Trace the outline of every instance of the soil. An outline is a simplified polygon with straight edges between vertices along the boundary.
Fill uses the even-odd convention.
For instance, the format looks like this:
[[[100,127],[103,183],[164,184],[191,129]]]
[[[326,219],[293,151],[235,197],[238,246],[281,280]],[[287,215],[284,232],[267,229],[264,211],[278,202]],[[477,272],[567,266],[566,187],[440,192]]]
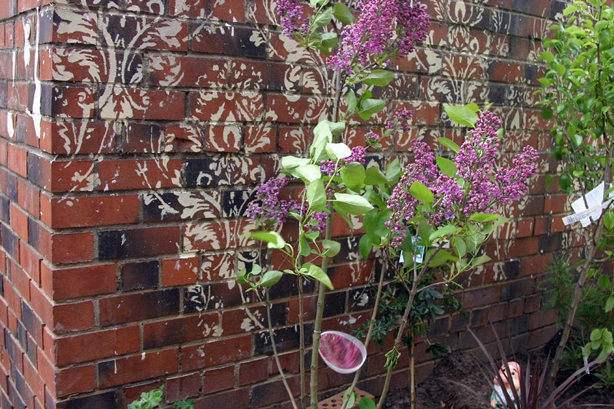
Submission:
[[[475,357],[467,352],[451,353],[441,359],[430,376],[417,387],[416,409],[485,409],[489,408],[488,400],[492,391],[489,380],[493,377],[489,369]],[[614,408],[614,391],[603,389],[598,389],[590,387],[595,383],[595,378],[585,377],[570,389],[565,396],[569,398],[582,391],[588,390],[572,403],[561,407],[571,409],[590,406]],[[390,394],[386,401],[384,407],[390,409],[410,409],[409,389],[403,389]],[[528,358],[533,362],[539,357],[543,363],[546,359],[545,351],[541,350],[526,356],[517,356],[516,360],[520,362],[523,367],[523,371]],[[569,374],[560,374],[557,384],[562,383]],[[564,398],[557,402],[565,402]]]

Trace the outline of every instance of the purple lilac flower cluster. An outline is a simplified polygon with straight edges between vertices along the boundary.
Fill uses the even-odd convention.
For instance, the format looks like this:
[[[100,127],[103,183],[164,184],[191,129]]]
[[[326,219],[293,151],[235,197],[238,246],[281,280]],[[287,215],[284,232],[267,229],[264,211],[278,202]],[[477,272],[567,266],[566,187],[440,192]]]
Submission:
[[[291,38],[293,32],[300,32],[303,36],[307,34],[309,27],[309,21],[304,15],[304,11],[303,7],[298,0],[277,0],[277,11],[282,17],[280,22],[283,28],[283,34]]]
[[[461,187],[457,179],[443,174],[436,165],[435,156],[428,145],[422,142],[414,142],[415,163],[408,165],[405,172],[388,201],[387,206],[393,213],[387,224],[393,234],[392,246],[399,247],[406,236],[407,222],[413,217],[420,202],[411,196],[409,189],[414,182],[419,181],[431,190],[435,198],[432,214],[429,215],[429,224],[435,228],[449,220],[466,218],[476,213],[491,213],[513,200],[518,200],[528,192],[527,182],[537,171],[538,152],[530,146],[525,147],[522,153],[514,157],[512,169],[499,169],[495,163],[500,144],[497,132],[501,124],[500,119],[490,112],[484,112],[479,118],[474,129],[469,134],[453,161],[458,169],[457,175],[463,182]]]
[[[404,57],[413,51],[416,43],[423,42],[426,38],[430,22],[429,17],[425,10],[425,6],[417,1],[405,0],[363,0],[358,6],[361,12],[358,20],[353,24],[347,26],[343,29],[341,46],[338,53],[329,57],[327,61],[332,67],[349,72],[353,72],[353,64],[356,63],[360,66],[367,66],[373,57],[386,57],[390,58]]]
[[[256,200],[248,205],[245,215],[255,221],[258,226],[268,230],[273,228],[277,225],[285,222],[289,212],[296,204],[293,200],[281,200],[279,196],[282,189],[288,182],[287,178],[284,177],[280,178],[272,178],[259,186],[256,192]]]
[[[321,172],[327,174],[328,176],[332,176],[344,166],[352,162],[356,162],[364,165],[366,160],[365,157],[366,152],[365,147],[361,146],[351,148],[351,155],[343,159],[342,158],[342,162],[336,163],[331,160],[322,160],[320,168]]]
[[[307,232],[313,232],[317,231],[323,233],[326,227],[328,213],[324,211],[320,212],[314,212],[309,219],[306,224],[306,228]],[[303,202],[302,204],[294,203],[291,210],[297,211],[301,217],[304,217],[308,209],[308,204]]]
[[[391,134],[393,134],[400,129],[405,132],[409,132],[410,128],[410,122],[413,116],[412,111],[407,109],[402,109],[396,111],[393,115],[392,119],[388,120],[386,124],[385,129],[391,131]]]

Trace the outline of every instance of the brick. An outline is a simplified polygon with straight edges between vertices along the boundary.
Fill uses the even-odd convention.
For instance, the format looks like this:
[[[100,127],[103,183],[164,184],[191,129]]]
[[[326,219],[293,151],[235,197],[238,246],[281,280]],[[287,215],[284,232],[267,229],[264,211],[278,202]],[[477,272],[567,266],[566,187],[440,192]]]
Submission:
[[[50,227],[56,229],[99,226],[106,226],[120,224],[130,224],[139,221],[140,205],[140,198],[136,195],[121,195],[119,196],[93,196],[69,198],[55,198],[51,200],[51,216]]]
[[[213,341],[203,344],[199,344],[188,346],[182,348],[182,361],[183,365],[182,370],[189,371],[221,365],[246,359],[251,357],[252,342],[250,335]]]
[[[60,398],[74,394],[92,391],[95,387],[96,377],[94,366],[82,366],[63,369],[56,372],[55,380],[56,382],[56,396]]]
[[[121,323],[132,322],[152,318],[174,315],[179,312],[179,289],[168,289],[141,293],[122,295],[104,298],[99,300],[100,320],[100,326],[107,326]]]
[[[88,232],[86,233],[54,234],[52,237],[52,247],[50,261],[56,264],[70,264],[80,262],[85,262],[93,260],[94,256],[94,238],[92,233]]]
[[[253,91],[235,92],[202,91],[195,93],[190,93],[189,100],[189,114],[192,119],[210,120],[214,117],[218,121],[234,122],[239,121],[255,121],[261,118],[264,112],[264,102],[261,94]]]
[[[105,392],[81,397],[72,398],[62,402],[57,402],[57,409],[78,409],[76,408],[100,409],[117,408],[120,403],[117,393],[115,390]]]
[[[27,177],[27,151],[17,145],[9,144],[8,147],[8,168],[23,177]]]
[[[228,126],[216,125],[208,126],[208,131],[205,140],[205,151],[214,152],[237,152],[242,148],[243,134],[242,127],[234,125]]]
[[[204,385],[203,390],[204,394],[210,394],[224,390],[234,388],[234,366],[228,366],[226,367],[204,371]]]
[[[120,47],[142,49],[164,50],[177,51],[187,51],[188,28],[187,24],[176,19],[154,19],[143,16],[122,15],[110,15],[105,18],[104,24],[109,33],[109,38],[113,39],[115,47]],[[125,41],[129,38],[133,40],[129,42]],[[141,33],[144,29],[145,33]]]
[[[80,298],[89,296],[106,294],[115,292],[116,288],[115,269],[115,264],[104,264],[92,266],[67,268],[61,269],[51,269],[44,265],[45,272],[42,287],[53,300],[62,300]]]
[[[159,261],[150,261],[148,262],[141,262],[127,263],[122,265],[120,275],[121,289],[125,291],[138,290],[148,288],[157,287],[159,282]]]
[[[179,227],[173,226],[165,227],[102,231],[98,232],[98,252],[100,260],[124,259],[129,258],[137,258],[173,254],[178,253],[180,246],[180,231]]]
[[[229,26],[212,26],[210,30],[199,30],[192,40],[191,45],[192,50],[198,52],[213,54],[232,55],[246,57],[264,58],[266,54],[265,42],[256,40],[261,38],[260,33],[250,28],[236,26],[230,27]],[[195,27],[191,27],[191,31],[195,32]]]
[[[199,261],[198,257],[186,257],[188,258],[170,259],[166,259],[162,261],[162,282],[165,287],[174,286],[178,286],[190,284],[195,284],[199,277]]]
[[[115,329],[60,338],[56,340],[55,356],[58,367],[101,359],[138,352],[140,348],[139,331],[138,326],[132,326]]]
[[[184,118],[185,94],[179,91],[166,91],[150,89],[123,88],[118,86],[113,88],[113,94],[102,102],[100,110],[101,119],[113,120],[124,119],[157,120],[180,120]],[[125,104],[126,99],[128,101],[135,101],[127,108]],[[123,109],[118,109],[119,105]]]
[[[178,369],[178,359],[179,357],[177,349],[167,349],[153,352],[145,352],[141,354],[101,362],[97,364],[97,368],[100,388],[106,388],[154,378],[161,376],[177,373]]]
[[[51,129],[50,135],[41,139],[41,149],[47,153],[56,154],[69,154],[73,155],[94,153],[95,154],[102,154],[114,152],[114,144],[116,136],[113,126],[108,122],[90,120],[83,122],[54,122],[50,124]]]
[[[146,193],[141,196],[142,202],[143,221],[182,221],[194,219],[208,219],[220,216],[220,194],[216,191],[182,191],[180,192],[169,192],[159,193],[155,195]]]
[[[233,390],[205,396],[195,401],[195,409],[213,408],[218,407],[220,408],[227,404],[227,402],[231,402],[238,407],[246,408],[249,407],[249,391],[246,389],[241,389],[237,390]]]
[[[144,189],[178,187],[182,185],[180,179],[182,164],[180,160],[173,159],[168,161],[156,160],[109,160],[101,162],[98,166],[98,170],[101,184],[104,190],[123,190]]]
[[[462,304],[464,309],[470,309],[476,307],[483,306],[495,303],[499,300],[501,289],[497,286],[493,286],[489,287],[483,287],[464,291]]]
[[[53,328],[56,334],[61,334],[70,332],[91,329],[94,325],[94,312],[93,303],[88,301],[53,306]]]
[[[35,217],[39,217],[40,207],[40,201],[39,196],[40,192],[35,187],[24,181],[20,179],[17,180],[18,192],[18,204],[26,211],[31,215]]]
[[[165,396],[166,402],[171,403],[187,398],[197,396],[200,391],[202,383],[200,375],[198,373],[170,378],[166,379]]]
[[[182,344],[194,341],[202,340],[219,334],[218,316],[215,312],[211,314],[201,314],[188,317],[183,317],[150,323],[143,324],[143,347],[146,349],[156,348],[178,344]]]

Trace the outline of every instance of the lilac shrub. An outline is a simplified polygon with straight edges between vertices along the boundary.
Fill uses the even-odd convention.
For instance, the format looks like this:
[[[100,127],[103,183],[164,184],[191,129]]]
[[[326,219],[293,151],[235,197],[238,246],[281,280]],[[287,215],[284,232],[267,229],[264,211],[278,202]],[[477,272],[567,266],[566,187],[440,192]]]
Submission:
[[[469,131],[469,135],[452,161],[457,169],[456,175],[451,177],[443,172],[437,165],[435,155],[426,143],[414,141],[413,149],[416,160],[407,166],[399,184],[395,187],[387,204],[392,213],[391,219],[385,224],[392,232],[392,247],[399,247],[407,235],[407,228],[417,211],[417,206],[422,203],[411,194],[410,189],[414,182],[419,182],[426,186],[434,194],[434,202],[429,212],[423,211],[424,216],[428,216],[426,221],[431,227],[436,228],[447,223],[459,224],[467,222],[469,217],[478,213],[495,213],[501,210],[503,206],[526,195],[528,191],[528,181],[537,171],[538,152],[530,146],[525,147],[523,152],[513,158],[513,167],[509,169],[500,168],[496,163],[500,142],[497,132],[501,124],[500,119],[490,112],[486,111],[479,118],[474,129]]]

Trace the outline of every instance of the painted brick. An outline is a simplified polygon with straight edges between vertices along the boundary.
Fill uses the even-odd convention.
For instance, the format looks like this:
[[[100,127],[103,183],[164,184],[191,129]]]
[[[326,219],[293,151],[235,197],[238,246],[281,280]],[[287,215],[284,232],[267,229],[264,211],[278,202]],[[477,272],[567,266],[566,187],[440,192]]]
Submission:
[[[134,258],[172,254],[177,253],[180,247],[180,231],[178,227],[163,227],[142,229],[120,230],[114,230],[98,232],[98,249],[99,259],[104,260]]]

